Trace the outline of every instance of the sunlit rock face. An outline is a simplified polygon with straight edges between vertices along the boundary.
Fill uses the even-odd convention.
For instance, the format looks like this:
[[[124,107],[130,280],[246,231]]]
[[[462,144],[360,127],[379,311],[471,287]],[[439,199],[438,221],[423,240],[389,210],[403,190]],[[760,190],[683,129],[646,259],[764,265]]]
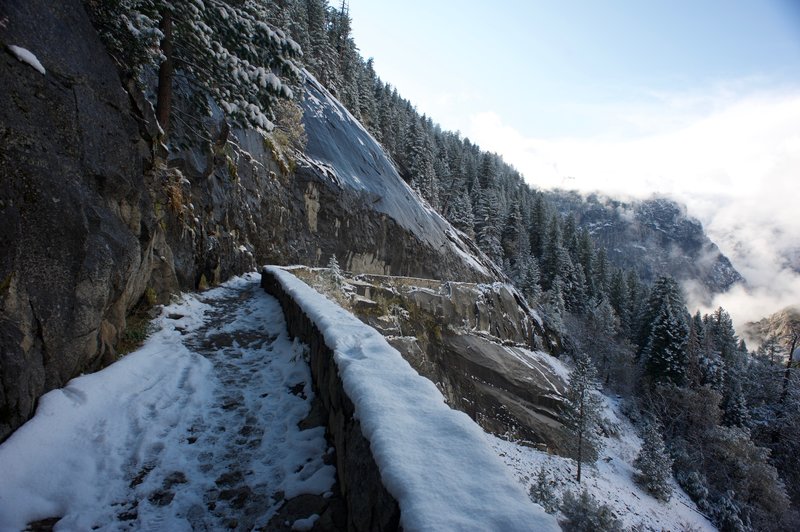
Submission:
[[[293,269],[293,273],[352,311],[356,316],[382,333],[418,372],[435,383],[451,406],[467,413],[487,431],[509,439],[518,440],[555,452],[562,450],[564,434],[561,417],[566,374],[556,356],[562,352],[561,340],[511,286],[501,283],[482,284],[438,281],[418,278],[375,275],[347,275],[343,281],[343,290],[331,284],[327,270]]]

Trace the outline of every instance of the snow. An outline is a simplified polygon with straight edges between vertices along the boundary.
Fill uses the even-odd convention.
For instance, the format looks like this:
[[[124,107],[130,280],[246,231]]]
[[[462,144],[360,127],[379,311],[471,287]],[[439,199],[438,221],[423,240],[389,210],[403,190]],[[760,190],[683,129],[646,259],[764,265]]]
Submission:
[[[486,435],[466,414],[450,409],[434,384],[419,375],[385,339],[382,335],[312,289],[289,272],[276,267],[265,267],[266,271],[275,276],[287,292],[323,334],[326,343],[332,350],[345,391],[355,406],[355,412],[387,489],[398,502],[401,512],[401,525],[406,530],[559,530],[556,521],[531,501],[487,443]]]
[[[98,373],[79,377],[41,397],[35,416],[0,446],[0,531],[21,530],[30,521],[63,515],[55,530],[224,529],[233,517],[245,526],[264,526],[282,503],[275,494],[282,490],[288,498],[303,494],[324,494],[332,489],[336,469],[322,461],[328,452],[323,426],[300,431],[297,424],[311,412],[311,379],[303,345],[289,339],[279,303],[260,289],[257,275],[251,274],[200,295],[187,295],[164,309],[154,323],[155,330],[142,347]],[[232,506],[238,494],[247,495],[243,509]]]
[[[632,464],[641,446],[641,441],[632,425],[619,411],[619,405],[603,395],[605,407],[603,414],[610,423],[617,425],[616,436],[604,438],[605,447],[596,465],[583,469],[583,480],[579,486],[575,480],[576,465],[573,460],[550,454],[487,434],[486,438],[498,454],[515,474],[522,486],[529,489],[541,466],[546,471],[560,497],[567,490],[578,491],[585,488],[598,500],[612,507],[617,517],[622,520],[626,531],[642,524],[642,530],[676,530],[715,531],[714,526],[696,510],[696,506],[673,480],[673,498],[667,503],[659,501],[640,488],[633,480],[634,470]]]
[[[291,526],[291,530],[295,531],[299,531],[303,532],[312,530],[313,526],[320,517],[318,514],[313,514],[307,518],[295,520]]]
[[[563,383],[567,380],[567,373],[562,363],[549,354],[539,351],[531,351],[525,348],[517,347],[503,346],[503,348],[509,355],[522,363],[530,369],[539,373],[543,381],[547,383],[552,389],[554,393],[559,394],[563,393],[564,389]],[[551,374],[547,375],[543,368],[549,369]],[[550,380],[555,376],[560,378],[560,381],[555,379]]]
[[[14,45],[8,45],[8,48],[19,61],[26,63],[43,75],[45,75],[46,71],[36,56],[31,52],[25,48]]]
[[[477,260],[474,256],[463,249],[465,246],[462,240],[456,235],[454,231],[448,230],[447,229],[446,234],[451,241],[451,247],[462,259],[466,263],[473,269],[486,275],[490,275],[485,266],[479,262]]]

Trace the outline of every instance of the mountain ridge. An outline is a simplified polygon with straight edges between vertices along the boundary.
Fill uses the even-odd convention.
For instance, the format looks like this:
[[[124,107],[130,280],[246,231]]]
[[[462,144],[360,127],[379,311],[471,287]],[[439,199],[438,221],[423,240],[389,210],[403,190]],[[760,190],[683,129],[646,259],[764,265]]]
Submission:
[[[599,193],[581,194],[574,191],[553,190],[545,193],[556,203],[563,215],[575,217],[578,227],[584,228],[605,247],[609,261],[618,267],[635,269],[643,281],[652,282],[658,275],[667,274],[682,282],[693,282],[699,285],[707,301],[715,294],[725,292],[737,283],[746,281],[704,231],[701,223],[689,215],[685,206],[671,198],[660,196],[639,200],[621,200]]]

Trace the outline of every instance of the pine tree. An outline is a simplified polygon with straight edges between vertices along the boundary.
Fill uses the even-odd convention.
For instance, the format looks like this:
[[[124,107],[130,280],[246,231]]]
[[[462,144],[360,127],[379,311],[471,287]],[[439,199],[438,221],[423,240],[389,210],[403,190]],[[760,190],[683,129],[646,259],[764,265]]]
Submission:
[[[720,530],[727,532],[747,532],[748,529],[743,522],[740,516],[741,511],[735,500],[735,495],[733,491],[729,491],[720,497],[713,504],[712,509],[714,521]]]
[[[598,362],[601,375],[606,383],[610,380],[610,366],[609,359],[614,348],[614,339],[619,329],[619,321],[611,305],[606,298],[599,301],[593,300],[589,303],[586,315],[587,320],[588,346],[592,353],[592,358]]]
[[[546,293],[545,297],[546,301],[544,309],[547,317],[550,324],[557,332],[564,332],[564,324],[563,319],[566,312],[562,289],[563,283],[558,275],[552,283],[551,287]]]
[[[335,254],[332,254],[329,260],[327,267],[328,268],[331,281],[336,288],[341,289],[343,282],[343,276]]]
[[[233,4],[229,2],[173,2],[166,0],[111,0],[107,2],[88,2],[88,7],[113,55],[120,58],[121,67],[140,80],[147,69],[158,70],[156,113],[163,130],[169,131],[172,104],[174,72],[181,72],[198,90],[192,102],[208,114],[210,98],[236,122],[266,132],[272,129],[271,110],[279,97],[292,98],[291,82],[302,77],[294,59],[302,53],[298,44],[268,22],[270,12],[264,4],[251,2]]]
[[[610,283],[611,269],[605,248],[601,247],[598,251],[595,261],[595,284],[598,298],[602,294],[608,294]]]
[[[611,279],[608,299],[619,320],[619,327],[622,333],[627,336],[631,329],[631,321],[630,312],[631,308],[628,288],[623,270],[616,269]]]
[[[500,242],[500,230],[498,222],[497,201],[496,191],[493,189],[484,190],[476,186],[477,194],[477,206],[475,210],[475,231],[478,245],[487,255],[491,260],[500,265],[502,264],[503,254]]]
[[[702,325],[697,325],[698,331],[703,331],[699,339],[701,346],[699,358],[699,363],[701,379],[700,384],[704,386],[708,386],[714,390],[721,393],[724,389],[725,377],[725,370],[724,363],[720,354],[716,347],[715,339],[714,335],[709,332],[712,325],[710,316],[705,315],[702,321]]]
[[[540,274],[537,262],[534,257],[529,255],[521,257],[517,261],[518,269],[519,273],[515,283],[520,289],[530,304],[534,304],[538,302],[541,296]]]
[[[726,380],[725,392],[723,396],[722,408],[723,410],[723,424],[730,427],[737,427],[747,429],[750,424],[750,415],[742,388],[742,379],[738,371],[728,373]]]
[[[698,310],[696,314],[689,322],[689,334],[687,338],[687,381],[689,385],[696,388],[702,384],[703,376],[700,363],[703,350],[702,344],[704,333],[702,319]]]
[[[413,121],[409,133],[411,138],[409,159],[412,187],[418,188],[422,195],[432,207],[439,208],[439,188],[433,162],[433,148],[428,131],[425,126],[425,116],[420,119]]]
[[[782,350],[779,334],[772,333],[765,338],[757,350],[757,354],[769,361],[769,364],[774,365]]]
[[[545,250],[546,235],[548,228],[548,215],[546,203],[541,193],[537,193],[535,197],[532,208],[529,230],[530,240],[530,248],[533,255],[539,259],[543,257]]]
[[[561,512],[564,517],[560,524],[565,532],[621,532],[623,528],[622,524],[614,515],[612,510],[608,505],[598,502],[585,488],[577,497],[572,491],[568,491],[564,494],[561,508]]]
[[[642,358],[645,374],[653,384],[662,383],[670,383],[680,386],[684,385],[687,379],[688,361],[686,350],[686,344],[688,337],[688,327],[681,314],[675,315],[670,305],[663,305],[650,327],[650,334],[642,354]]]
[[[515,202],[512,206],[505,220],[501,235],[501,244],[504,254],[504,256],[515,259],[520,249],[520,240],[522,233],[522,225],[519,204]]]
[[[639,347],[639,353],[643,350],[651,333],[652,326],[656,318],[664,306],[670,307],[672,314],[680,314],[681,309],[685,311],[685,304],[679,287],[677,283],[672,277],[666,276],[660,276],[653,285],[644,307],[641,313],[641,320],[637,343]]]
[[[676,281],[670,277],[660,277],[654,285],[643,314],[639,339],[639,356],[645,372],[651,383],[671,383],[681,386],[686,383],[688,368],[688,355],[685,349],[689,333],[688,316],[680,289]]]
[[[669,501],[672,495],[671,476],[672,460],[667,453],[662,435],[656,423],[649,423],[645,428],[642,447],[633,464],[636,470],[635,479],[638,484],[662,501]]]
[[[529,491],[529,495],[532,501],[540,505],[547,513],[552,514],[557,512],[559,503],[557,495],[553,487],[553,483],[545,470],[544,466],[541,466]]]
[[[565,425],[572,438],[569,444],[572,456],[577,460],[577,472],[576,479],[580,484],[583,463],[595,463],[602,446],[602,440],[597,432],[601,421],[601,402],[597,394],[596,371],[589,357],[585,354],[579,354],[575,359],[575,367],[570,374],[565,399]]]

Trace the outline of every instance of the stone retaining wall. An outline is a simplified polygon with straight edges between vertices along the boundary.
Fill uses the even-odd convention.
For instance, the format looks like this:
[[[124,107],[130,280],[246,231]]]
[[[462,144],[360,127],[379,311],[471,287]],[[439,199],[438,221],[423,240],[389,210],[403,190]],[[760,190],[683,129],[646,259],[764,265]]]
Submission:
[[[267,293],[277,298],[283,310],[290,335],[297,337],[309,346],[311,371],[315,390],[326,412],[328,433],[335,445],[339,486],[346,503],[348,512],[348,531],[386,531],[399,529],[400,513],[398,503],[388,492],[382,483],[379,470],[372,456],[369,443],[362,433],[359,421],[354,418],[354,405],[344,391],[332,351],[326,344],[321,333],[296,302],[288,295],[275,277],[269,271],[262,271],[261,285]]]

